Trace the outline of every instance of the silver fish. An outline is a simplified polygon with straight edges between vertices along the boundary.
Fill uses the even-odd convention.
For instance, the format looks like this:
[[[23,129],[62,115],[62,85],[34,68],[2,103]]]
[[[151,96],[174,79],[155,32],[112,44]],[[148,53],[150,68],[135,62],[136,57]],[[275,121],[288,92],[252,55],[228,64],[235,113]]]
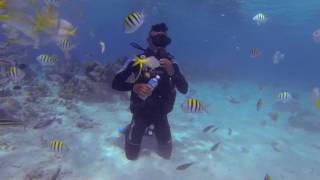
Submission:
[[[205,133],[212,129],[214,126],[215,125],[210,125],[206,127],[202,130],[204,133]]]
[[[218,143],[216,143],[216,144],[212,146],[211,151],[216,151],[219,147],[220,146],[220,142]]]
[[[211,131],[213,133],[219,129],[219,127],[216,128]]]
[[[194,162],[189,162],[191,163],[187,163],[179,165],[176,169],[177,170],[185,170],[190,167],[190,166],[194,164]]]

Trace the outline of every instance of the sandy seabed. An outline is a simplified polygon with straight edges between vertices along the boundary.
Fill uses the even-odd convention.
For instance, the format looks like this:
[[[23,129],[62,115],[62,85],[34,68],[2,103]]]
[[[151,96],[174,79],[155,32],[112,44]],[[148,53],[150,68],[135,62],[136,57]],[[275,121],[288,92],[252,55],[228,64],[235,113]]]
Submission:
[[[279,87],[266,86],[260,89],[255,83],[238,82],[231,82],[228,86],[210,82],[192,83],[192,93],[188,95],[200,99],[207,108],[208,113],[189,114],[182,111],[180,105],[185,101],[186,97],[179,94],[177,98],[174,111],[169,116],[173,139],[174,149],[171,160],[163,160],[155,151],[156,144],[153,137],[145,137],[143,143],[139,159],[135,161],[128,161],[125,157],[123,149],[124,138],[118,131],[130,122],[132,116],[128,110],[129,102],[120,99],[111,103],[89,103],[78,101],[69,102],[68,106],[63,106],[56,97],[43,98],[35,108],[43,108],[42,112],[43,118],[56,117],[61,121],[55,121],[47,127],[36,129],[31,127],[21,128],[0,129],[0,180],[41,179],[51,179],[58,173],[57,179],[76,180],[179,180],[207,180],[211,179],[224,180],[262,180],[266,174],[270,175],[272,180],[292,180],[296,179],[315,180],[320,179],[320,114],[309,100],[309,92],[297,89],[291,90],[300,96],[285,104],[276,102],[276,94],[283,90]],[[64,151],[60,153],[51,151],[49,145],[51,139],[60,139],[65,145]],[[177,166],[191,162],[195,163],[185,170],[176,170]],[[219,128],[214,132],[203,132],[203,128],[212,125]],[[269,112],[279,112],[279,118],[276,122],[270,118]],[[264,104],[261,110],[257,111],[256,104],[259,98],[263,99]],[[211,152],[211,147],[216,143],[220,143],[219,149]],[[232,96],[237,99],[240,103],[232,103],[227,100]]]

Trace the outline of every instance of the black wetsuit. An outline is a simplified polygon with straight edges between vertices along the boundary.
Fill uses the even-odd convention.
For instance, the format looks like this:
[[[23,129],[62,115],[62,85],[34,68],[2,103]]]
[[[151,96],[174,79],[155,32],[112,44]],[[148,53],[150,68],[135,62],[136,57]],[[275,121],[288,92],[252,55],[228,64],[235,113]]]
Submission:
[[[183,94],[187,93],[188,89],[188,84],[181,72],[177,64],[173,62],[175,73],[173,76],[169,76],[163,67],[159,67],[153,70],[147,68],[143,70],[139,78],[134,83],[127,82],[127,79],[133,74],[137,77],[139,70],[138,66],[133,67],[133,61],[128,60],[122,69],[116,75],[112,83],[112,88],[121,91],[131,91],[130,105],[130,109],[133,114],[132,120],[129,128],[126,132],[125,150],[127,158],[131,160],[137,159],[140,150],[140,146],[146,129],[150,124],[154,124],[154,133],[157,140],[159,155],[164,158],[169,159],[171,155],[172,149],[171,135],[170,128],[167,117],[167,114],[171,112],[173,108],[176,96],[176,88]],[[149,79],[159,74],[160,78],[157,86],[149,97],[145,101],[141,100],[137,94],[132,90],[135,83],[147,83]],[[148,57],[153,55],[159,59],[164,57],[155,56],[149,48],[143,55]],[[166,58],[172,61],[172,56],[166,52]]]

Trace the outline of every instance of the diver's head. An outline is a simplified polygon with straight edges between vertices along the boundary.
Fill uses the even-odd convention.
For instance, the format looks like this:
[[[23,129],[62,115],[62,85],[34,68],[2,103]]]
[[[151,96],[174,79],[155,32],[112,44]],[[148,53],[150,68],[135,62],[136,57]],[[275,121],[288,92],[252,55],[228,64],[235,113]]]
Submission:
[[[147,40],[149,44],[150,48],[154,49],[161,48],[165,48],[171,43],[171,39],[167,36],[167,33],[168,29],[166,24],[164,23],[159,23],[161,24],[156,24],[152,26]]]

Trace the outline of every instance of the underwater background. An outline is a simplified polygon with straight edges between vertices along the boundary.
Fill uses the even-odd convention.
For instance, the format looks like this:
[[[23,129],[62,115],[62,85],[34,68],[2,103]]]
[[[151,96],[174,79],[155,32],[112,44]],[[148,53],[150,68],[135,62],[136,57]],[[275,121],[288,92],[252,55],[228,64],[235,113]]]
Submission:
[[[0,0],[0,47],[0,180],[41,179],[92,180],[173,180],[177,179],[257,180],[269,179],[276,180],[290,180],[297,179],[320,180],[320,95],[319,91],[320,43],[320,0],[277,0],[138,0],[134,1],[120,0]],[[132,121],[129,109],[129,93],[111,90],[111,81],[126,59],[142,52],[129,45],[133,41],[147,48],[147,38],[151,25],[163,22],[167,23],[172,41],[167,50],[173,54],[189,84],[188,95],[178,94],[173,112],[169,114],[174,151],[170,160],[164,160],[155,153],[155,141],[153,137],[145,137],[138,161],[130,161],[126,159],[123,148],[125,137],[118,131]],[[145,16],[144,22],[138,30],[129,34],[124,32],[124,18],[134,11],[142,11]],[[190,97],[198,99],[206,107],[207,113],[184,113],[180,106]],[[49,23],[65,19],[76,29],[76,34],[69,37],[68,33],[58,37],[56,28]],[[38,57],[42,54],[57,55],[58,61],[49,66],[39,63]],[[75,45],[70,51],[71,58],[65,58],[64,49],[59,46],[61,36]],[[53,139],[63,143],[62,151],[51,148]],[[40,38],[39,48],[34,46],[35,32]],[[279,96],[285,92],[291,95],[285,101]],[[16,73],[7,73],[11,67],[19,68]],[[263,19],[253,20],[259,12],[263,14]],[[40,29],[38,33],[32,30],[38,23]],[[101,42],[105,43],[105,52],[101,52]],[[15,17],[6,19],[1,14]],[[178,168],[187,163],[191,166]]]

